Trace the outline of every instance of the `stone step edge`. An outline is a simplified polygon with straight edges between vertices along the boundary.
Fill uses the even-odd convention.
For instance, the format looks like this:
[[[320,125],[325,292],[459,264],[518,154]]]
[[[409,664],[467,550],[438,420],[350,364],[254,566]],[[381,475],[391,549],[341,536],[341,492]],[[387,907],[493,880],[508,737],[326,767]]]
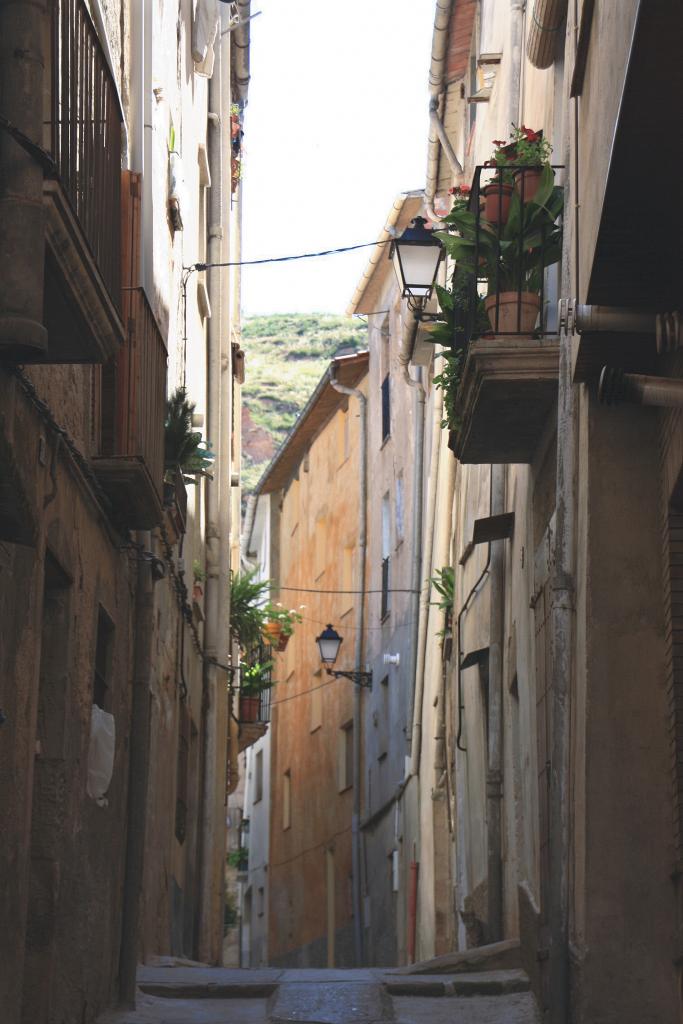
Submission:
[[[530,979],[523,970],[503,970],[501,971],[484,971],[472,974],[458,974],[439,980],[433,976],[417,975],[389,978],[385,978],[384,985],[391,996],[431,996],[435,997],[489,995],[504,995],[529,992],[531,988]]]
[[[386,973],[398,976],[436,974],[470,973],[481,971],[519,969],[523,967],[520,941],[515,938],[473,948],[460,952],[452,952],[413,964],[392,969]]]

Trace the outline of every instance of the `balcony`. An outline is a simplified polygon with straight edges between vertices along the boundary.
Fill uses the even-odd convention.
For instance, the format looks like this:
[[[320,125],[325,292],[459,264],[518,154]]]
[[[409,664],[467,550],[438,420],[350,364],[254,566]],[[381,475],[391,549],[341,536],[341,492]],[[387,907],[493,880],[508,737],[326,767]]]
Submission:
[[[123,292],[123,316],[128,329],[125,342],[116,356],[102,370],[102,432],[101,455],[93,460],[93,468],[113,507],[115,515],[122,526],[131,529],[150,529],[161,522],[164,467],[164,426],[167,362],[167,352],[161,332],[144,293],[139,287]]]
[[[48,351],[28,357],[25,362],[104,363],[115,354],[123,340],[121,289],[121,129],[123,120],[116,87],[94,26],[83,0],[52,0],[50,65],[45,76],[49,83],[44,118],[44,146],[52,155],[55,172],[44,180],[43,196],[46,216],[44,319],[48,332]]]
[[[238,748],[240,752],[252,745],[265,734],[271,717],[272,649],[268,644],[260,643],[248,653],[245,665],[241,669],[243,686],[247,678],[246,674],[255,667],[259,672],[258,685],[262,687],[257,693],[252,691],[247,696],[238,691],[237,696],[239,739]]]
[[[454,401],[454,427],[449,445],[462,463],[527,463],[532,461],[538,440],[556,401],[559,366],[559,337],[548,310],[554,309],[553,267],[560,260],[562,191],[554,182],[558,168],[522,166],[501,172],[499,168],[477,167],[469,199],[459,201],[447,219],[454,233],[444,239],[447,251],[455,261],[450,318],[453,341],[452,355],[459,360],[460,374]]]

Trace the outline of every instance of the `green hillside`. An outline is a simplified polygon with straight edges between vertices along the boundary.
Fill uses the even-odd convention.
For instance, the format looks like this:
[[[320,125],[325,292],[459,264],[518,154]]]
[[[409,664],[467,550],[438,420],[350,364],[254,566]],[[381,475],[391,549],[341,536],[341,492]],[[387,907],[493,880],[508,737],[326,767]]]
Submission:
[[[275,314],[277,315],[245,317],[242,328],[243,347],[246,355],[246,378],[243,390],[243,494],[248,494],[255,485],[268,462],[286,436],[333,356],[343,349],[361,349],[367,344],[365,323],[347,317],[324,314]]]

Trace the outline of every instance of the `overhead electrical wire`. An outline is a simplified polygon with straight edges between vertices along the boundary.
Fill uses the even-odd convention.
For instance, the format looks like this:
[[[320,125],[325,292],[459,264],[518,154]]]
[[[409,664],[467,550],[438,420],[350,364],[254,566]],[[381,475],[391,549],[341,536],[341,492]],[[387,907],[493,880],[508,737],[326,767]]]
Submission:
[[[392,238],[314,252],[276,257],[272,257],[250,260],[242,260],[208,263],[198,262],[182,269],[189,272],[196,271],[204,271],[208,269],[241,266],[252,266],[293,261],[322,257],[383,245],[389,244],[394,240]]]

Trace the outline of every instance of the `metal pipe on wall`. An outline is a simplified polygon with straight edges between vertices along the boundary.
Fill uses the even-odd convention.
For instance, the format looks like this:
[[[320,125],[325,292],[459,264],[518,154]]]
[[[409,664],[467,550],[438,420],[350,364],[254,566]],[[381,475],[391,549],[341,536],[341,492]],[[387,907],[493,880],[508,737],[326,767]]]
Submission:
[[[125,873],[124,881],[119,966],[119,1005],[127,1007],[135,1007],[136,978],[140,943],[140,908],[143,880],[146,830],[150,743],[151,698],[150,683],[154,629],[154,587],[150,559],[138,556],[134,627],[132,702],[129,748],[129,775]],[[148,531],[137,534],[137,540],[142,552],[151,551],[151,535]]]
[[[505,610],[505,540],[496,540],[490,544],[490,628],[488,670],[488,744],[486,786],[487,824],[488,904],[488,941],[493,942],[503,939],[503,890],[501,813],[503,773],[502,746],[503,716],[502,712],[504,620]],[[505,513],[505,466],[491,465],[491,515],[496,516]]]
[[[334,362],[330,370],[329,379],[331,386],[340,393],[355,397],[359,403],[360,430],[359,447],[360,458],[358,564],[358,583],[359,599],[356,611],[356,630],[354,667],[357,672],[363,671],[363,638],[365,611],[365,576],[367,541],[367,398],[360,389],[345,387],[334,378]],[[356,966],[363,966],[364,959],[363,946],[361,856],[361,834],[360,830],[361,806],[362,763],[361,758],[362,700],[363,688],[358,684],[354,684],[353,715],[353,800],[352,823],[352,873],[354,944]]]
[[[203,962],[210,963],[214,960],[215,903],[214,852],[217,839],[216,830],[225,826],[216,820],[215,808],[216,770],[218,759],[217,711],[218,669],[216,665],[218,644],[221,574],[221,529],[219,502],[220,496],[219,487],[222,452],[217,448],[217,479],[206,480],[206,503],[205,540],[206,564],[204,645],[206,657],[203,674],[202,727],[203,732],[201,862],[200,867],[200,902],[198,956]],[[207,264],[221,263],[223,210],[222,194],[221,59],[221,47],[216,45],[213,72],[209,85],[209,110],[218,117],[209,117],[208,140],[209,164],[212,186],[209,190]],[[207,330],[207,437],[219,441],[221,434],[221,268],[212,267],[207,270],[207,283],[212,309]]]

